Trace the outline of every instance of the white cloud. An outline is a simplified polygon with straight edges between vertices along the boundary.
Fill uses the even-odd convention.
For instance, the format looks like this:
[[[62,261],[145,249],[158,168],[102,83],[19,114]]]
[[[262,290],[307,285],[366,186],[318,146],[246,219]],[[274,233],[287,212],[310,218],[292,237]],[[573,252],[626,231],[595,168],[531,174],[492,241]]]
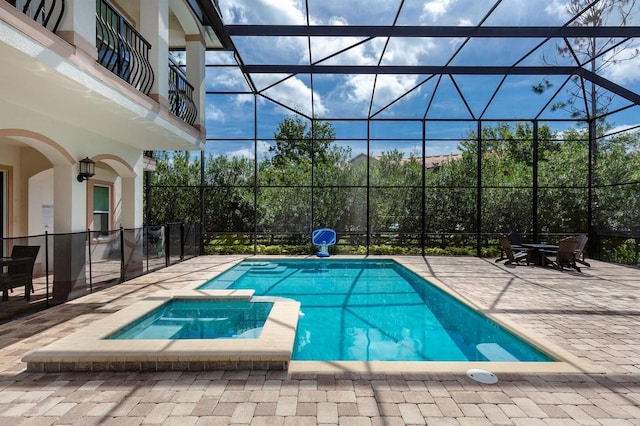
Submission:
[[[338,16],[332,16],[329,20],[328,25],[340,26],[344,26],[348,25],[348,21],[344,17]]]
[[[230,158],[235,157],[251,159],[254,159],[254,150],[249,148],[246,148],[227,152],[225,155]],[[263,157],[268,153],[270,145],[266,142],[262,140],[256,140],[256,150],[259,158]]]
[[[382,63],[384,65],[419,65],[427,62],[427,58],[432,56],[435,52],[438,46],[432,38],[392,38],[387,46]]]
[[[346,81],[346,100],[351,103],[358,103],[369,102],[371,96],[371,92],[375,76],[371,75],[353,75],[355,76],[348,77]]]
[[[216,90],[248,90],[246,82],[239,71],[235,68],[212,68],[206,74],[206,86],[216,88]]]
[[[410,75],[378,75],[376,82],[376,88],[374,102],[374,107],[381,108],[399,97],[414,87],[418,81],[418,77]],[[361,109],[363,104],[368,106],[371,99],[373,84],[375,77],[372,75],[355,75],[347,79],[345,84],[346,88],[346,100],[355,107]],[[408,96],[415,96],[420,90],[413,92]]]
[[[426,15],[434,21],[436,21],[438,18],[446,13],[448,9],[455,0],[432,0],[425,3],[423,7],[423,16]]]
[[[223,111],[216,107],[215,103],[208,102],[206,106],[206,120],[209,121],[220,121],[224,120],[224,115]]]
[[[380,39],[376,39],[369,42],[354,46],[360,39],[352,38],[327,37],[317,38],[312,40],[311,49],[314,62],[324,59],[344,49],[349,49],[321,63],[324,65],[332,64],[355,65],[373,65],[377,64],[380,48],[377,47]]]
[[[633,132],[637,132],[638,130],[637,128],[638,124],[622,124],[624,125],[619,125],[614,127],[608,131],[606,132],[609,134],[617,134],[623,132],[624,132],[630,129],[634,129]]]
[[[567,4],[565,1],[557,0],[552,0],[544,9],[547,14],[552,17],[557,18],[557,20],[561,22],[565,22],[569,18],[567,10]]]
[[[306,115],[311,116],[311,89],[300,79],[296,77],[292,77],[265,91],[265,95]],[[314,93],[314,112],[316,116],[321,116],[327,114],[327,109],[322,98],[318,93]]]
[[[622,84],[640,81],[640,58],[636,50],[637,46],[635,47],[630,47],[617,53],[615,56],[615,62],[611,62],[604,68],[603,72],[606,78],[608,78],[618,84]],[[607,61],[612,61],[614,58],[608,56]]]
[[[263,23],[296,25],[305,24],[306,20],[302,2],[297,0],[280,0],[276,1],[266,0],[220,0],[219,5],[225,23],[230,24],[259,24]]]
[[[379,75],[377,83],[375,97],[375,104],[378,108],[386,105],[400,96],[406,93],[416,85],[418,80],[418,76],[406,75]],[[415,96],[420,90],[411,93],[409,96]]]

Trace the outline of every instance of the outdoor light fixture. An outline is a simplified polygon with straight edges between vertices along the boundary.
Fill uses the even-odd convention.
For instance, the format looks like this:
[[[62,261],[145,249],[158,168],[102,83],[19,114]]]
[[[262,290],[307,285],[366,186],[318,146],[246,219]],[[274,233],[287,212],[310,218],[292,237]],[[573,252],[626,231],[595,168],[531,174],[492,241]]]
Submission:
[[[79,161],[79,167],[80,171],[76,179],[80,182],[87,180],[91,177],[95,175],[95,162],[86,156],[85,158]]]

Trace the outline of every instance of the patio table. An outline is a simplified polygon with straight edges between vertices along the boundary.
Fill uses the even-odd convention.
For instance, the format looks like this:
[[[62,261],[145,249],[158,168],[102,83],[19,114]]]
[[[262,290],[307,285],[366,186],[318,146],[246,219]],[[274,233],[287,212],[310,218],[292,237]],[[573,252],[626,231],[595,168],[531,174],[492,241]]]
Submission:
[[[545,257],[543,252],[557,252],[559,246],[545,243],[524,243],[520,245],[528,249],[528,257],[529,261],[539,266],[546,266],[544,261]]]

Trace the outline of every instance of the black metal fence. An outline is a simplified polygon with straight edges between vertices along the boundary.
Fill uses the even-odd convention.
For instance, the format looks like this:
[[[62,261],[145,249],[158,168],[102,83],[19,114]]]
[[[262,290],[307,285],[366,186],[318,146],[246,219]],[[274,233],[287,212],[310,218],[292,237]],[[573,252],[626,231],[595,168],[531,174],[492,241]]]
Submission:
[[[193,99],[193,95],[194,87],[188,83],[184,69],[172,59],[169,57],[169,111],[177,117],[190,125],[194,125],[197,115],[197,108]]]
[[[7,0],[7,2],[32,19],[44,27],[53,32],[57,30],[64,14],[65,8],[65,1],[63,0],[11,0]]]
[[[0,239],[0,256],[5,257],[10,256],[13,246],[18,245],[40,246],[33,271],[34,290],[29,301],[25,300],[23,291],[19,288],[8,294],[8,301],[0,301],[0,323],[7,321],[30,312],[41,310],[166,267],[201,254],[201,224],[170,223],[159,225],[146,225],[142,228],[110,230],[106,233],[102,232],[52,233]]]
[[[139,33],[105,0],[99,0],[97,5],[96,18],[96,45],[98,52],[98,62],[113,73],[143,93],[149,94],[154,80],[154,74],[149,59],[149,51],[152,45]]]

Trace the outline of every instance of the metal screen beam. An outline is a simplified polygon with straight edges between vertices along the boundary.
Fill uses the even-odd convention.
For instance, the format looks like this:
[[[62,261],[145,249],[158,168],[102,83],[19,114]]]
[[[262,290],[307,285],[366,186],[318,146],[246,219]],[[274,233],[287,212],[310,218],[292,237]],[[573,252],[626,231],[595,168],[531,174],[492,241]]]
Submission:
[[[245,72],[260,74],[283,74],[363,74],[378,74],[445,75],[565,75],[578,74],[579,67],[557,66],[521,66],[517,67],[509,66],[411,66],[402,65],[394,66],[385,65],[381,66],[372,65],[368,66],[360,65],[283,65],[244,65]]]
[[[308,26],[294,25],[225,25],[226,35],[233,36],[249,36],[270,37],[285,36],[294,37],[298,36],[325,37],[396,37],[471,38],[576,38],[585,37],[589,38],[636,37],[640,36],[640,26],[569,26],[555,27],[537,26],[521,27],[499,26],[478,27],[474,26],[354,26],[312,25]]]
[[[578,75],[613,93],[626,99],[632,102],[637,105],[640,105],[640,95],[621,86],[613,82],[594,73],[583,68],[579,68],[576,73]]]

